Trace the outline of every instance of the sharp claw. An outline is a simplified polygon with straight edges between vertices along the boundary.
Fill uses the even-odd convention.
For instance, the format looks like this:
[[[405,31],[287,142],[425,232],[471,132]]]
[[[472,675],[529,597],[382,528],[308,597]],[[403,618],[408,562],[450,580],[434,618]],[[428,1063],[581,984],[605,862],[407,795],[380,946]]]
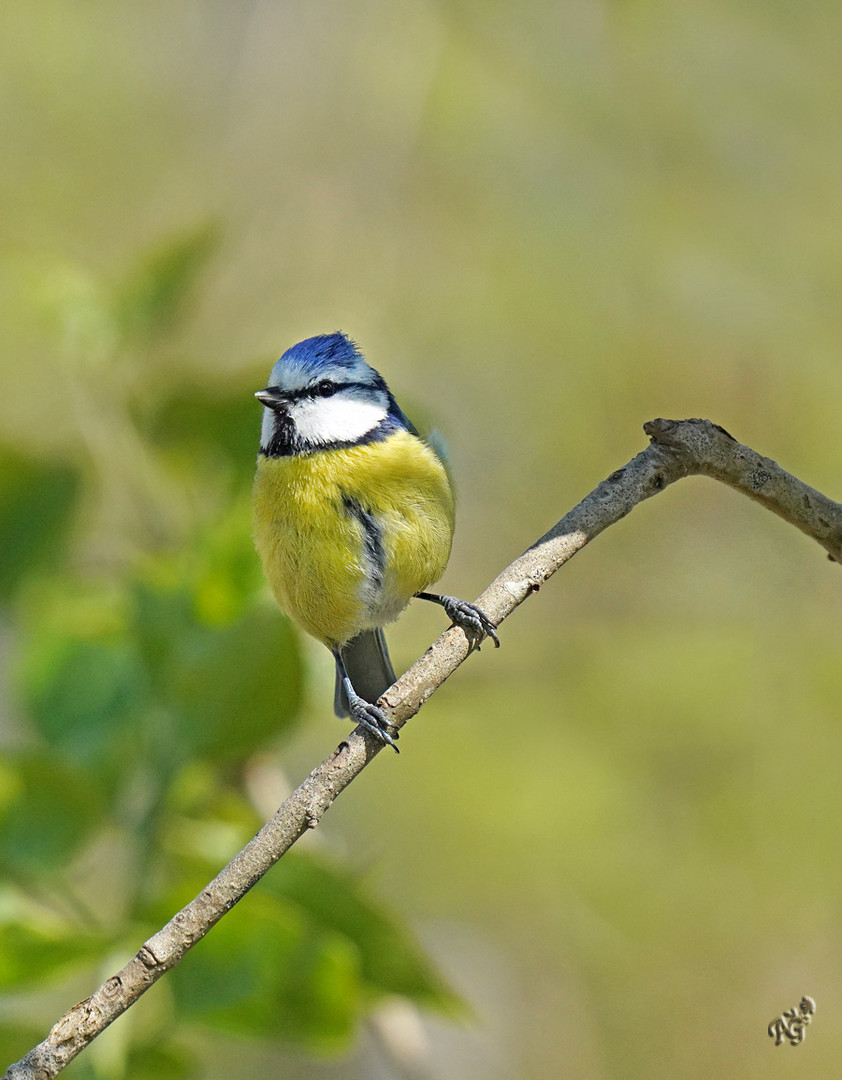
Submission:
[[[444,605],[446,613],[454,625],[462,628],[470,642],[470,651],[479,651],[483,639],[488,636],[493,640],[496,649],[500,647],[500,642],[496,633],[496,629],[486,614],[474,604],[451,597],[446,597]]]
[[[351,721],[363,727],[383,743],[392,747],[396,753],[400,752],[395,740],[399,737],[397,731],[393,737],[386,729],[389,722],[381,709],[359,697],[354,697],[349,702]]]

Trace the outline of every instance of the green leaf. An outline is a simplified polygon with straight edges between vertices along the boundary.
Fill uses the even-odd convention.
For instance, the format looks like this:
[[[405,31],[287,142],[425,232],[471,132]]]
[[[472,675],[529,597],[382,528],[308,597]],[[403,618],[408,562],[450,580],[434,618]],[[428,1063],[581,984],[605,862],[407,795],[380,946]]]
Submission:
[[[4,992],[42,986],[48,980],[66,975],[71,968],[101,955],[104,944],[104,938],[79,933],[78,929],[56,927],[38,928],[18,923],[0,924],[0,991]]]
[[[65,639],[46,642],[39,648],[32,647],[25,663],[24,699],[33,720],[48,743],[80,761],[92,763],[112,753],[125,743],[127,734],[140,722],[140,711],[147,685],[136,654],[123,642],[107,643],[95,641]]]
[[[195,628],[192,597],[182,584],[173,567],[174,584],[166,582],[153,586],[141,581],[133,590],[133,616],[131,632],[148,675],[154,682],[159,691],[166,693],[167,685],[178,662],[180,651],[184,649]]]
[[[386,995],[401,994],[423,1005],[458,1013],[464,1007],[434,971],[398,920],[384,913],[345,872],[300,854],[288,854],[171,974],[171,986],[184,1016],[210,1027],[244,1035],[278,1038],[320,1051],[336,1051],[347,1044],[363,1011]],[[146,916],[162,922],[202,889],[207,877],[200,870]]]
[[[70,466],[26,457],[7,448],[0,447],[0,595],[0,601],[8,601],[27,574],[47,565],[54,566],[66,541],[81,485],[80,474]]]
[[[212,629],[198,627],[180,643],[173,679],[173,702],[178,706],[188,740],[196,750],[221,759],[245,758],[268,739],[289,728],[296,720],[302,694],[302,668],[296,635],[288,621],[273,608],[257,607],[232,626]]]
[[[347,871],[311,857],[291,854],[284,857],[275,870],[263,880],[263,886],[279,897],[295,903],[311,922],[327,930],[341,934],[354,944],[359,953],[361,978],[376,993],[403,995],[427,1006],[450,1011],[460,1011],[462,1005],[420,950],[406,927],[395,917],[386,913],[375,901],[368,897],[362,885]]]
[[[0,1023],[0,1059],[4,1064],[18,1061],[31,1049],[42,1041],[47,1033],[48,1025],[39,1027],[25,1023],[5,1023]]]
[[[141,345],[171,329],[183,313],[200,273],[205,267],[218,242],[218,229],[215,223],[210,223],[172,239],[145,256],[117,294],[115,302],[115,318],[128,345]]]
[[[252,537],[250,508],[244,496],[232,502],[211,526],[194,537],[192,543],[176,556],[158,557],[145,563],[142,578],[133,589],[135,629],[143,654],[157,671],[170,665],[185,637],[197,628],[230,624],[242,618],[263,586],[263,575]]]
[[[219,591],[213,587],[213,575],[206,571],[215,562],[204,560],[193,592],[178,579],[177,567],[158,566],[158,582],[154,585],[140,584],[135,593],[135,637],[160,708],[174,716],[178,735],[189,755],[207,754],[219,761],[242,760],[268,739],[289,728],[297,719],[302,693],[303,669],[297,637],[287,620],[273,606],[253,606],[231,625],[207,625],[243,607],[244,599],[239,590],[250,588],[242,582],[251,574],[251,551],[246,565],[242,563],[241,537],[235,539],[228,571],[224,570],[226,554],[221,554],[216,564],[220,569]]]
[[[193,585],[195,614],[201,622],[212,626],[230,623],[243,616],[248,606],[263,586],[263,573],[255,548],[252,534],[250,505],[246,507],[240,501],[232,505],[230,513],[216,523],[215,527],[204,536],[195,555]]]
[[[158,1039],[153,1043],[136,1044],[131,1048],[126,1061],[125,1076],[134,1080],[188,1080],[198,1074],[195,1057],[186,1050],[172,1041],[162,1042]]]
[[[183,1016],[208,1027],[242,1035],[275,1038],[321,1051],[338,1050],[350,1041],[362,1002],[356,950],[339,935],[310,926],[295,909],[265,892],[248,894],[238,912],[225,918],[170,975],[170,985]]]
[[[196,380],[176,388],[161,399],[148,396],[135,404],[138,425],[150,441],[165,451],[180,452],[186,464],[212,464],[217,469],[220,457],[230,462],[242,481],[250,485],[259,442],[261,410],[253,395],[264,383],[266,371],[249,378],[239,377],[234,386]]]
[[[98,775],[95,771],[84,770],[65,761],[59,761],[45,754],[30,753],[5,760],[4,765],[6,796],[0,810],[0,862],[13,871],[27,873],[48,871],[64,864],[76,853],[102,819],[104,800]]]

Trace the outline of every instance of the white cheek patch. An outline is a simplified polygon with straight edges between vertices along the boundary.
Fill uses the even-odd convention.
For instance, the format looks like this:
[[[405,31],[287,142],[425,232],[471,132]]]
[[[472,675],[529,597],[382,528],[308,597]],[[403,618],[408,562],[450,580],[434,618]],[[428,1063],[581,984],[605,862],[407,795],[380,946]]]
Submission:
[[[292,406],[291,415],[298,437],[306,443],[326,445],[339,442],[354,442],[360,439],[385,419],[388,413],[388,402],[385,395],[379,394],[373,399],[363,400],[340,392],[331,397],[300,400]]]

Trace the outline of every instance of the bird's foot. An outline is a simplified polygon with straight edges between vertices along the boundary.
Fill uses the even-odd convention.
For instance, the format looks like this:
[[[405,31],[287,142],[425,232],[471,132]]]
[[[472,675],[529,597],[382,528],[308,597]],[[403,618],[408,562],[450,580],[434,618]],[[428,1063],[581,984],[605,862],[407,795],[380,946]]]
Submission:
[[[461,628],[469,639],[470,651],[479,650],[483,640],[487,637],[492,639],[496,648],[500,648],[500,642],[497,636],[496,629],[486,614],[478,606],[451,596],[441,596],[441,602],[446,614],[454,625]]]
[[[391,735],[387,729],[389,725],[386,715],[379,707],[368,702],[355,694],[349,697],[349,705],[351,721],[361,726],[373,735],[383,743],[392,747],[396,753],[400,752],[396,744],[398,733]]]

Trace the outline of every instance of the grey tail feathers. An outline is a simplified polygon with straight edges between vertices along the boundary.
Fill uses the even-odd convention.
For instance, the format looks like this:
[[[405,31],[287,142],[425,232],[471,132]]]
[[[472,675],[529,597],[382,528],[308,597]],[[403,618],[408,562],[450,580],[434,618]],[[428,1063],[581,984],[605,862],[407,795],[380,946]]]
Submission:
[[[374,704],[385,690],[394,683],[396,677],[390,661],[383,632],[379,629],[362,632],[342,647],[341,653],[351,683],[357,694],[367,702]],[[337,716],[341,718],[349,716],[348,699],[337,669],[335,689],[334,709]]]

